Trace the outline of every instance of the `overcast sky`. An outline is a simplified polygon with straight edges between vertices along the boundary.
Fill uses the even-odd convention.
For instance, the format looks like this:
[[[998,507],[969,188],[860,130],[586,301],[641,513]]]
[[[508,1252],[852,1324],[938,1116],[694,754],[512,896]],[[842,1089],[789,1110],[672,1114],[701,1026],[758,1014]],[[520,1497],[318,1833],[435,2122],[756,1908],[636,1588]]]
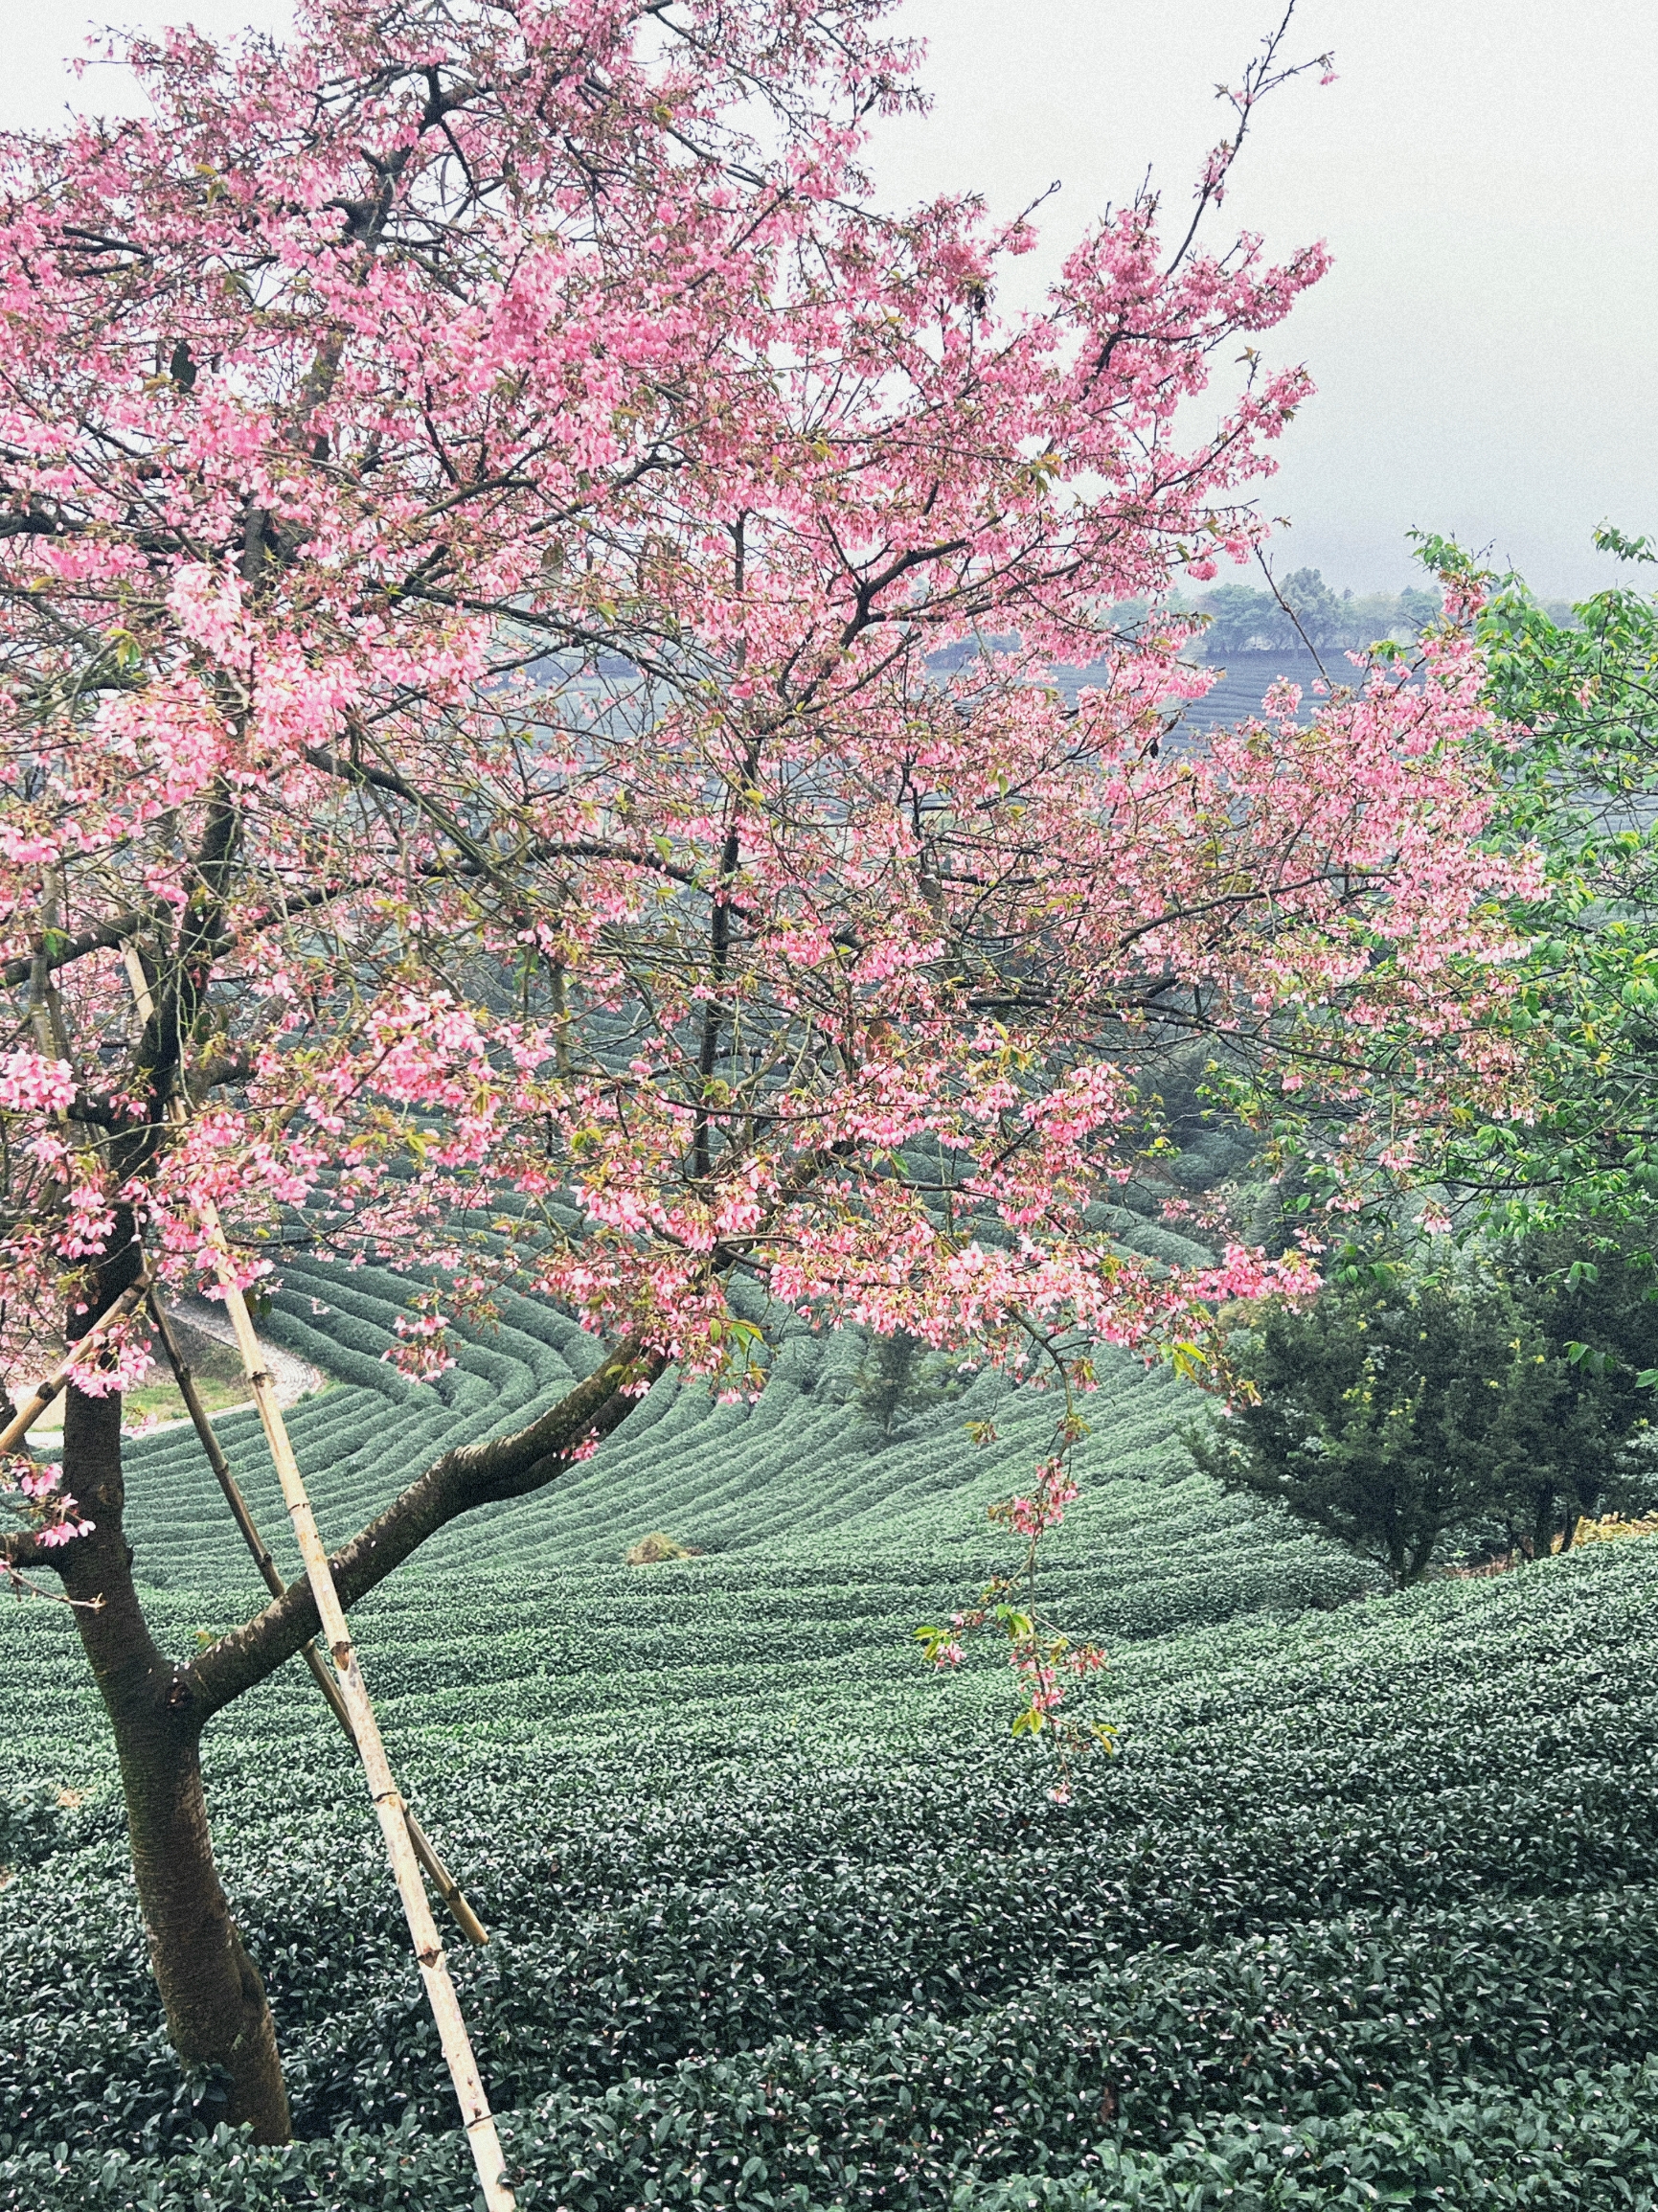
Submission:
[[[1658,531],[1658,7],[1638,0],[1302,0],[1291,36],[1296,53],[1334,48],[1337,83],[1295,83],[1262,106],[1223,215],[1283,250],[1322,236],[1336,266],[1271,340],[1271,358],[1306,360],[1320,390],[1283,441],[1283,468],[1262,494],[1266,512],[1290,518],[1274,550],[1277,567],[1317,566],[1336,585],[1394,588],[1413,576],[1405,535],[1412,525],[1447,532],[1520,569],[1548,596],[1590,590],[1609,570],[1588,544],[1597,521]],[[1279,9],[1259,0],[905,0],[904,20],[928,41],[932,115],[884,126],[874,152],[878,180],[897,198],[975,188],[1008,213],[1059,180],[1063,189],[1042,213],[1053,259],[1104,202],[1129,194],[1149,165],[1171,211],[1184,211],[1201,154],[1222,134],[1214,83],[1232,80]],[[10,11],[0,124],[48,125],[71,95],[61,64],[90,19],[158,23],[186,15],[211,31],[284,19],[283,0],[113,0],[102,10],[44,0]],[[118,83],[99,71],[77,95],[89,104],[123,105]]]

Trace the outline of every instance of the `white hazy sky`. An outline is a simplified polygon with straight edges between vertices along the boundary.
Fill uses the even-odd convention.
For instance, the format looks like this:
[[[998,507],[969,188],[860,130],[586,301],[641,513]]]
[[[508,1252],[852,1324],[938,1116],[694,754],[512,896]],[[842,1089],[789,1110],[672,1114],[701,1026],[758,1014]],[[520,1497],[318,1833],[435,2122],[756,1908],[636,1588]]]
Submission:
[[[1272,357],[1306,360],[1320,395],[1290,428],[1262,505],[1290,522],[1274,548],[1280,570],[1307,564],[1354,588],[1396,587],[1413,575],[1404,533],[1414,526],[1445,531],[1522,570],[1545,595],[1587,591],[1609,573],[1588,537],[1603,517],[1632,532],[1658,526],[1658,6],[1633,0],[1302,0],[1291,37],[1296,54],[1334,48],[1338,82],[1292,84],[1261,108],[1223,215],[1283,250],[1322,236],[1334,251],[1335,269],[1271,339]],[[928,41],[933,114],[883,126],[874,153],[877,178],[891,197],[975,188],[1010,213],[1058,180],[1064,189],[1043,213],[1046,266],[1105,201],[1126,197],[1149,166],[1173,218],[1223,119],[1212,87],[1232,80],[1279,10],[1265,0],[906,0],[901,20]],[[98,106],[125,104],[118,80],[100,70],[74,96],[61,64],[93,19],[156,24],[185,15],[214,33],[284,18],[284,0],[110,0],[105,9],[11,0],[0,125],[47,125],[72,96]]]

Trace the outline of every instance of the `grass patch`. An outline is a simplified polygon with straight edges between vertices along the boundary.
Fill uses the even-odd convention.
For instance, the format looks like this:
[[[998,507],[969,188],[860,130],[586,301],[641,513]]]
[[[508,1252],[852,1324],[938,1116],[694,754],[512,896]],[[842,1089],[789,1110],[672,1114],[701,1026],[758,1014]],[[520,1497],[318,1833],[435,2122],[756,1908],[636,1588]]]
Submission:
[[[662,1531],[655,1531],[629,1546],[623,1557],[627,1566],[638,1566],[703,1556],[700,1547],[683,1545]]]
[[[189,1411],[175,1383],[159,1381],[143,1384],[124,1397],[124,1426],[132,1430],[154,1420],[164,1423],[189,1419]],[[246,1382],[225,1380],[199,1374],[193,1376],[196,1391],[210,1416],[253,1402]],[[64,1416],[64,1398],[60,1395],[34,1425],[36,1432],[61,1433]]]

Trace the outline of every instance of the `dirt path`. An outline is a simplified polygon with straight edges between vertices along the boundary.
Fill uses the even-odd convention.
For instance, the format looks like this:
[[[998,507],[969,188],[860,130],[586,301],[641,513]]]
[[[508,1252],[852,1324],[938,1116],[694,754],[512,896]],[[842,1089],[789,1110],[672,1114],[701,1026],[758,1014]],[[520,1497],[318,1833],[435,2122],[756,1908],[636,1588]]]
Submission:
[[[323,1387],[327,1379],[321,1370],[261,1334],[257,1339],[274,1382],[278,1404],[286,1407]],[[235,1334],[224,1306],[201,1297],[188,1296],[169,1301],[168,1311],[189,1329],[235,1351]]]
[[[201,1380],[211,1376],[224,1382],[240,1376],[240,1363],[230,1320],[221,1305],[197,1296],[170,1299],[167,1311],[178,1329],[183,1356]],[[328,1379],[320,1369],[261,1334],[257,1340],[274,1382],[278,1403],[285,1408],[325,1386]],[[52,1455],[60,1448],[63,1415],[61,1398],[40,1417],[31,1432],[34,1446]],[[161,1422],[148,1429],[134,1422],[128,1425],[129,1433],[156,1433],[189,1425],[187,1418]],[[159,1358],[151,1379],[157,1381],[171,1380],[163,1359]],[[220,1405],[210,1414],[211,1420],[237,1407]]]

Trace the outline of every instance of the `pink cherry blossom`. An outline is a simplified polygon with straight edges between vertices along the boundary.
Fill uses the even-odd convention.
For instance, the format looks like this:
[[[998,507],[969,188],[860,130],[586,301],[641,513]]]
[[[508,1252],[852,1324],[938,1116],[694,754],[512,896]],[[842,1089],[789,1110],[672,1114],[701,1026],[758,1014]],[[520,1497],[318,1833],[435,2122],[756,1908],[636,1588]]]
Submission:
[[[948,199],[891,218],[859,171],[865,119],[905,103],[913,59],[871,0],[688,0],[683,38],[637,11],[567,0],[527,10],[306,0],[290,45],[138,38],[125,50],[151,106],[138,119],[0,140],[0,942],[15,1025],[0,1062],[5,1361],[41,1361],[134,1234],[166,1283],[210,1282],[196,1201],[216,1200],[249,1283],[297,1217],[324,1248],[443,1278],[412,1300],[391,1357],[418,1381],[447,1364],[446,1328],[514,1287],[556,1301],[586,1327],[739,1391],[761,1375],[724,1295],[738,1273],[818,1323],[903,1331],[1086,1396],[1088,1343],[1207,1361],[1225,1300],[1308,1291],[1312,1260],[1229,1249],[1212,1268],[1160,1269],[1120,1251],[1092,1210],[1127,1174],[1162,1051],[1195,1033],[1278,1098],[1341,1104],[1350,1155],[1417,1174],[1446,1102],[1520,1100],[1498,1024],[1510,956],[1494,902],[1526,870],[1481,848],[1489,804],[1479,657],[1453,617],[1413,669],[1356,669],[1302,720],[1291,690],[1201,745],[1164,727],[1205,685],[1172,587],[1261,536],[1256,498],[1310,379],[1264,351],[1327,256],[1208,234],[1266,70],[1233,94],[1238,132],[1205,167],[1190,233],[1141,194],[1075,239],[1040,311],[1005,312],[997,285],[1033,232]],[[1059,1453],[1007,1508],[1011,1534],[1034,1541],[1075,1497]],[[133,1327],[76,1376],[90,1395],[129,1388],[148,1355]],[[1037,1716],[1071,1678],[1046,1643],[1012,1639]],[[1414,1124],[1376,1120],[1374,1072],[1411,1060]],[[1090,667],[1075,705],[1052,682],[1058,662]],[[1257,366],[1239,391],[1211,385],[1245,350]],[[1135,598],[1153,613],[1121,635],[1107,610]],[[129,959],[156,1007],[137,1019]]]

